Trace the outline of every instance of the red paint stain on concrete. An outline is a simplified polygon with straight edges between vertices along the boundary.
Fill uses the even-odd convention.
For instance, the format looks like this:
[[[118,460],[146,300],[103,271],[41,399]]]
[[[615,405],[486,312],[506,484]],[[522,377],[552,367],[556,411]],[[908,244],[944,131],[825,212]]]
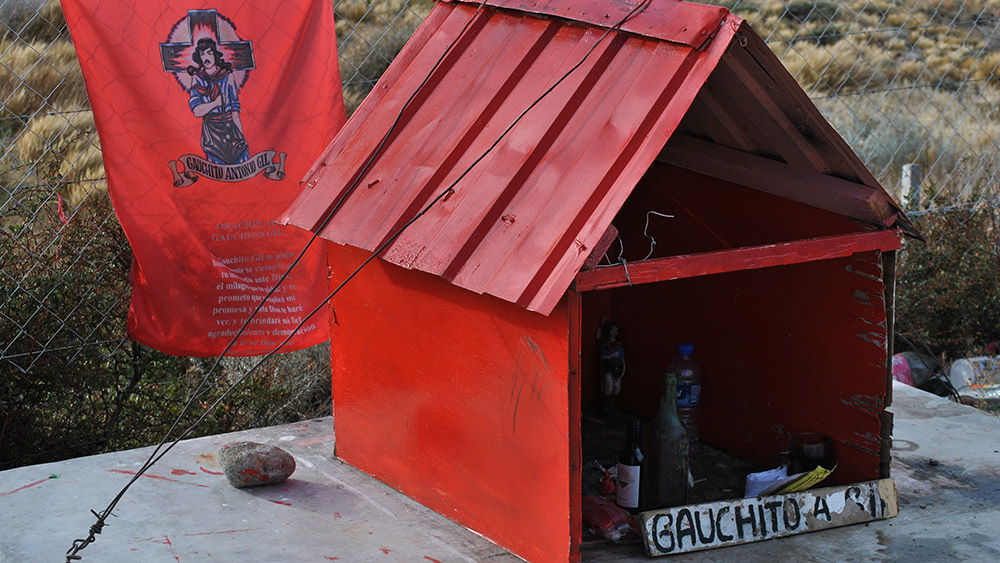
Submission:
[[[249,528],[247,529],[240,529],[213,531],[192,533],[180,534],[179,536],[175,535],[175,537],[191,537],[211,535],[240,533],[258,530],[262,528]],[[140,537],[132,537],[133,541],[138,541],[170,545],[170,541],[167,536],[163,536],[163,539],[159,538],[149,537],[144,538]],[[137,548],[132,548],[133,552]]]
[[[191,471],[180,469],[173,469],[171,473],[174,475],[196,475],[196,473]]]
[[[47,478],[23,486],[8,492],[0,493],[0,496],[5,496],[36,486],[49,480],[51,478]]]
[[[333,441],[335,437],[332,433],[327,435],[319,436],[298,440],[295,442],[296,446],[304,446],[308,447],[319,444]]]
[[[224,475],[224,472],[211,471],[201,466],[200,470],[205,473],[213,475]]]
[[[228,530],[205,532],[195,533],[191,533],[183,534],[183,537],[203,536],[207,535],[226,534],[238,533],[252,531],[257,528],[252,528],[250,529],[240,529]]]
[[[391,549],[382,547],[384,548],[380,548],[380,549],[384,554],[388,554],[391,553]]]
[[[339,557],[331,556],[325,556],[324,558],[332,561],[341,559]]]
[[[147,474],[141,475],[146,478],[164,480],[170,482],[192,485],[205,488],[208,488],[208,486],[203,484],[187,482],[169,478],[162,476]],[[131,471],[114,469],[110,469],[109,472],[113,472],[118,473],[129,475],[136,475],[136,472]]]
[[[172,543],[167,535],[164,535],[165,542],[168,546],[173,557],[178,563],[180,562],[179,558],[174,552],[173,548]]]
[[[274,500],[270,500],[268,501],[277,504],[288,506],[291,506],[292,504],[293,503]]]
[[[333,518],[342,518],[341,514],[339,512],[335,512],[334,514],[333,512]]]
[[[428,556],[424,556],[424,559],[430,561],[434,563],[441,563],[439,560],[432,558]]]

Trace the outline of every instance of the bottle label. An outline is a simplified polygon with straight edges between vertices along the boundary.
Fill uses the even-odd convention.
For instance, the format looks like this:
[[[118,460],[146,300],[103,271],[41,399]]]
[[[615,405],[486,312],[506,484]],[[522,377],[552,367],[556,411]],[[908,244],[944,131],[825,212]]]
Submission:
[[[620,463],[617,466],[616,499],[616,504],[625,508],[637,508],[639,504],[639,494],[640,466],[625,465]]]
[[[677,398],[676,403],[678,407],[691,407],[698,406],[700,402],[700,385],[686,385],[678,384],[677,389]]]

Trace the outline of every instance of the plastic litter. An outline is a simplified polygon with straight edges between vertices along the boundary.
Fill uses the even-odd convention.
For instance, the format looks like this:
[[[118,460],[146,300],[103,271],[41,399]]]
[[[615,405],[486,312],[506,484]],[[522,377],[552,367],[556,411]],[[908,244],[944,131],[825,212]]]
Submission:
[[[614,542],[618,542],[638,535],[638,525],[628,511],[616,505],[610,500],[595,495],[588,495],[583,498],[582,508],[585,525],[596,535]]]

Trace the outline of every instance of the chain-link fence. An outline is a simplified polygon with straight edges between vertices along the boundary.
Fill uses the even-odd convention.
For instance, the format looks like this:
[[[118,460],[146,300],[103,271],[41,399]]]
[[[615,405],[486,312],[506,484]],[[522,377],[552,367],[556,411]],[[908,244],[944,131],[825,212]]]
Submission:
[[[0,371],[5,382],[0,399],[0,455],[12,438],[7,422],[27,404],[53,402],[56,390],[36,383],[68,372],[87,400],[103,405],[101,412],[87,414],[108,429],[117,424],[115,416],[138,397],[141,382],[151,379],[162,389],[198,371],[198,362],[173,363],[128,341],[123,335],[129,295],[128,274],[131,252],[109,204],[98,139],[76,56],[57,0],[0,0],[0,297]],[[1000,84],[1000,6],[987,0],[862,0],[828,1],[718,0],[753,25],[828,118],[887,187],[916,214],[987,205],[991,208],[997,196]],[[349,114],[356,108],[434,4],[432,0],[333,0],[337,21],[341,76]],[[295,389],[328,394],[302,382],[329,379],[323,352],[303,352],[311,368],[296,374]],[[317,401],[285,393],[283,401],[302,403],[291,410],[308,417],[304,404]],[[49,420],[43,423],[54,436],[74,422]],[[106,382],[94,383],[97,372],[106,374]],[[898,193],[904,183],[910,194]]]

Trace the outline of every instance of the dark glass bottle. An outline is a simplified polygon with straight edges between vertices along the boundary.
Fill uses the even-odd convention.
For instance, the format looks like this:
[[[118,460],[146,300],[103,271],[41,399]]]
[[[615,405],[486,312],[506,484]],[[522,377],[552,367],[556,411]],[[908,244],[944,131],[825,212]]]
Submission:
[[[627,509],[637,509],[639,505],[639,499],[641,468],[643,461],[643,456],[640,446],[640,421],[633,418],[628,428],[628,439],[626,449],[620,454],[617,466],[616,504]]]
[[[687,504],[687,487],[689,470],[687,433],[678,417],[676,403],[677,376],[674,372],[665,372],[662,377],[663,384],[659,409],[657,414],[647,427],[643,450],[644,460],[641,473],[640,504],[643,511],[654,510]]]

